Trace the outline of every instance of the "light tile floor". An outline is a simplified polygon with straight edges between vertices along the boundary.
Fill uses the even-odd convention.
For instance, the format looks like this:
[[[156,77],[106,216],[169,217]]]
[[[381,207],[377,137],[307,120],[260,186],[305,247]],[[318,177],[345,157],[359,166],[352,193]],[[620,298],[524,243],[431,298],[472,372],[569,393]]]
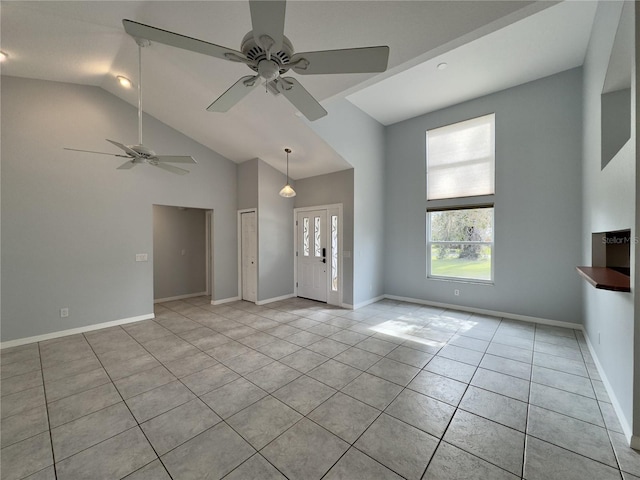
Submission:
[[[640,480],[640,453],[629,449],[581,332],[385,300],[353,312],[302,299],[293,299],[260,307],[243,301],[215,307],[204,297],[157,305],[155,319],[8,349],[1,351],[1,479],[241,479],[415,479]]]

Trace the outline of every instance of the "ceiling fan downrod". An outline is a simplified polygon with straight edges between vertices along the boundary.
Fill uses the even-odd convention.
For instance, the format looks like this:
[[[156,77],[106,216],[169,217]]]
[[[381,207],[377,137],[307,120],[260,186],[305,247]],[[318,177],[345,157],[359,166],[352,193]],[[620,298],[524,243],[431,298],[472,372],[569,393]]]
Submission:
[[[138,140],[139,140],[138,144],[142,146],[142,92],[141,88],[142,80],[142,48],[150,45],[150,41],[145,39],[135,38],[136,42],[138,46],[138,68],[138,83],[137,87],[138,93]]]

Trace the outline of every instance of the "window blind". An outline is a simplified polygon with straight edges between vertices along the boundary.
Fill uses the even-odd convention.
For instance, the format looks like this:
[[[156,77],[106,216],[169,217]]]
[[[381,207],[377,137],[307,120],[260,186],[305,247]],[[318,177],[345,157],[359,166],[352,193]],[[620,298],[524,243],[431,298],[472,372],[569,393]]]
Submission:
[[[495,113],[427,131],[427,200],[431,200],[494,194],[495,186]]]

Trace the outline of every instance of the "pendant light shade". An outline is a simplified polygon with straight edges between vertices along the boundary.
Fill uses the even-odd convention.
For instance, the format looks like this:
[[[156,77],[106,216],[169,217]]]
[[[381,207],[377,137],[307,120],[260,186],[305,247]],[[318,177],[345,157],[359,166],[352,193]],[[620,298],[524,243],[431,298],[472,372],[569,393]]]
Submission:
[[[291,186],[289,182],[288,169],[289,157],[289,153],[291,153],[291,149],[285,147],[285,151],[287,156],[286,165],[287,165],[286,170],[287,172],[286,177],[287,175],[286,185],[280,190],[279,195],[283,197],[288,198],[295,197],[296,193],[292,186]]]

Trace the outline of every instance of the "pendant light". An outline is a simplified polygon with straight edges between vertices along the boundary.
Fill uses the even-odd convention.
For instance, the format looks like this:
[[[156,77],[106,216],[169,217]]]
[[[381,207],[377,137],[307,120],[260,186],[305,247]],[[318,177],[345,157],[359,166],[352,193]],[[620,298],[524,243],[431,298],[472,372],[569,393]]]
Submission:
[[[285,148],[284,150],[287,156],[286,165],[286,170],[287,182],[285,186],[280,190],[279,195],[286,198],[296,197],[296,192],[292,187],[289,182],[288,168],[289,158],[289,153],[291,153],[291,149]]]

